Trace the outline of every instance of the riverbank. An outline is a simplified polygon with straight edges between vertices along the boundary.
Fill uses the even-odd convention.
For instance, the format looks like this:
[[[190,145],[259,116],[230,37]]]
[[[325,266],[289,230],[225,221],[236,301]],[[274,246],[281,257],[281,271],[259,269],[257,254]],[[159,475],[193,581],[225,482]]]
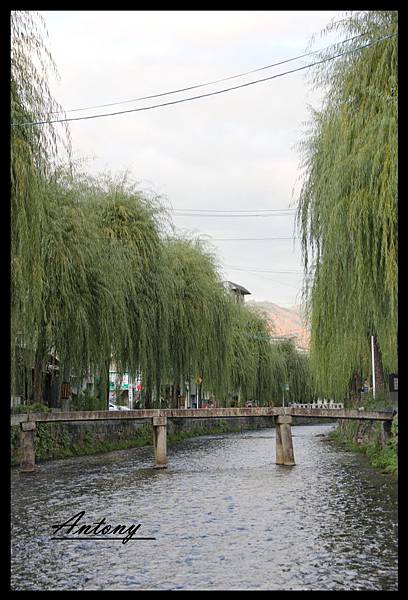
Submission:
[[[391,428],[391,435],[387,438],[384,434],[382,423],[376,423],[368,421],[340,421],[338,426],[335,431],[329,433],[329,439],[335,443],[351,451],[361,452],[367,455],[371,465],[382,470],[385,473],[398,477],[398,417],[396,416],[393,421]]]
[[[153,435],[151,419],[127,421],[70,422],[64,423],[38,423],[34,440],[36,459],[37,463],[58,459],[97,454],[143,446],[150,446],[153,442]],[[168,421],[167,443],[171,445],[188,438],[212,434],[231,433],[250,430],[275,427],[274,417],[233,417],[226,419],[203,418],[197,419],[191,418],[175,418]],[[20,428],[14,425],[11,429],[11,466],[17,466],[20,462],[19,450],[20,440]],[[292,420],[294,425],[322,424],[328,421],[323,419],[296,417]]]
[[[75,422],[65,423],[38,423],[34,440],[36,462],[40,463],[56,459],[90,455],[144,446],[149,446],[153,444],[153,433],[151,419],[146,420],[124,421]],[[170,445],[192,437],[274,427],[274,417],[240,417],[224,419],[172,419],[168,421],[167,443]],[[19,426],[11,427],[11,466],[17,466],[20,462],[19,450],[20,440],[20,431]]]

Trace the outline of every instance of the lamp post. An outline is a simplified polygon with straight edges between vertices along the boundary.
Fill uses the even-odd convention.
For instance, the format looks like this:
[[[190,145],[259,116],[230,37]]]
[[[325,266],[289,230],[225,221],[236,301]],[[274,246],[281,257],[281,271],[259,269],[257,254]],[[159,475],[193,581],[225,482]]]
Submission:
[[[372,364],[372,373],[373,393],[373,399],[375,400],[376,381],[375,380],[375,366],[374,347],[374,337],[375,336],[371,335],[371,344]]]

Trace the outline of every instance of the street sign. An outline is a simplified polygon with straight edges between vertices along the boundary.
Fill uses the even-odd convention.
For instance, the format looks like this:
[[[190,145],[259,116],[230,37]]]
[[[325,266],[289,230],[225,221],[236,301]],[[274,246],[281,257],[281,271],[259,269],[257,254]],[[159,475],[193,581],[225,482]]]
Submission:
[[[289,391],[289,384],[287,383],[283,383],[285,384],[281,384],[281,389],[284,391]]]

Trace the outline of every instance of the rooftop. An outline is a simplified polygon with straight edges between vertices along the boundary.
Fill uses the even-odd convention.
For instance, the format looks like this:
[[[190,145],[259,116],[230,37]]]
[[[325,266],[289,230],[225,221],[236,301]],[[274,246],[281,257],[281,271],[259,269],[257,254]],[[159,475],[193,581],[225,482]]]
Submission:
[[[237,291],[243,295],[251,295],[251,292],[250,292],[244,287],[240,285],[230,281],[225,282],[227,283],[232,291]]]

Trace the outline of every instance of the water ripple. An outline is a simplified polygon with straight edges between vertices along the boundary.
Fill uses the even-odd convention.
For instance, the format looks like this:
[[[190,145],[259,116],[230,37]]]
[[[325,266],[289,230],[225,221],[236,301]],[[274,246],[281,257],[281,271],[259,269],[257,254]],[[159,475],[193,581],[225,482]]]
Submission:
[[[13,590],[160,590],[193,589],[216,590],[397,590],[397,491],[392,479],[373,470],[363,456],[334,448],[321,434],[327,434],[331,426],[294,426],[296,467],[291,468],[275,465],[275,429],[190,439],[168,448],[169,468],[159,471],[152,468],[152,448],[141,448],[45,463],[34,476],[24,476],[16,469],[12,469],[12,561],[11,582]],[[81,510],[85,510],[88,524],[103,518],[110,524],[142,523],[138,535],[157,538],[149,541],[132,541],[125,545],[116,541],[52,541],[52,524],[63,522]]]

